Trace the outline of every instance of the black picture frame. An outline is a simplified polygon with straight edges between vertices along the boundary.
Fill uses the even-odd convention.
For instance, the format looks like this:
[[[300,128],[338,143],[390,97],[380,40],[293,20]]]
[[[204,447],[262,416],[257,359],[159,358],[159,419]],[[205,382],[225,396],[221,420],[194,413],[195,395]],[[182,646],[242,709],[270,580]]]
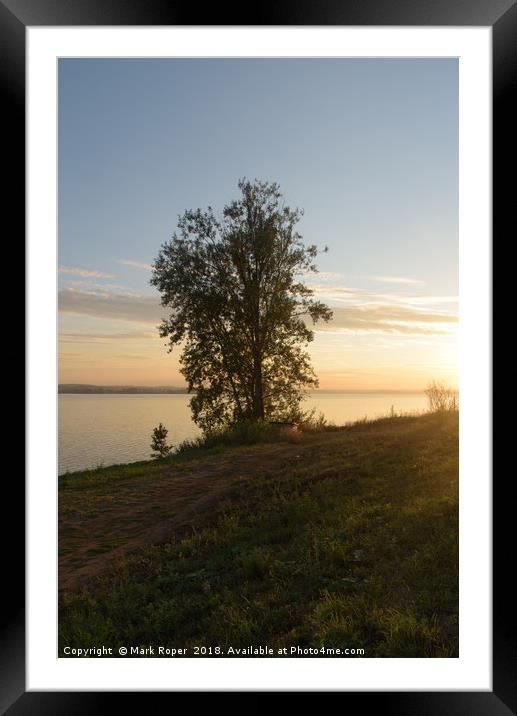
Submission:
[[[21,235],[25,221],[25,39],[27,26],[136,25],[235,25],[491,26],[493,33],[493,236],[503,243],[503,231],[510,226],[510,212],[514,213],[513,181],[506,179],[515,165],[515,141],[513,136],[517,121],[511,99],[517,75],[517,0],[369,0],[361,3],[336,0],[290,3],[262,3],[235,11],[229,6],[211,5],[200,13],[199,6],[181,4],[168,0],[0,0],[0,83],[2,94],[3,138],[11,156],[3,193],[4,205],[16,219],[17,241],[23,246]],[[504,513],[508,509],[512,478],[509,473],[494,481],[493,500],[494,593],[493,600],[493,692],[339,692],[344,707],[350,706],[360,697],[361,705],[395,714],[500,714],[517,713],[517,641],[511,627],[515,610],[513,593],[505,587],[505,575],[513,570],[508,550],[512,543],[513,521]],[[90,714],[103,709],[103,704],[114,706],[114,694],[91,692],[25,692],[25,585],[24,484],[19,473],[8,477],[9,512],[15,518],[8,528],[4,520],[4,573],[9,575],[2,590],[4,607],[1,618],[0,655],[0,711],[15,716],[26,714]],[[159,694],[146,692],[129,694],[134,709],[145,703],[144,712],[149,712],[149,701]],[[258,694],[252,702],[246,701],[246,709],[260,706],[264,694]]]

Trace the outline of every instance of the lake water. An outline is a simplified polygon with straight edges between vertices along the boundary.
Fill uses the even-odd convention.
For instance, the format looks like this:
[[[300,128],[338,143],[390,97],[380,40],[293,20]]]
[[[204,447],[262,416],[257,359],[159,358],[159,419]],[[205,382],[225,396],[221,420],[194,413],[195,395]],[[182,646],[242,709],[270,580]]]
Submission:
[[[176,446],[184,440],[198,436],[201,432],[192,422],[188,404],[190,396],[183,394],[96,395],[76,394],[60,394],[59,399],[59,450],[58,455],[59,473],[90,468],[103,464],[125,463],[149,459],[151,434],[160,421],[169,429],[168,442]],[[428,405],[424,394],[390,393],[317,393],[310,396],[305,402],[304,407],[323,413],[328,421],[338,425],[366,417],[373,418],[388,414],[392,406],[396,412],[424,411]]]

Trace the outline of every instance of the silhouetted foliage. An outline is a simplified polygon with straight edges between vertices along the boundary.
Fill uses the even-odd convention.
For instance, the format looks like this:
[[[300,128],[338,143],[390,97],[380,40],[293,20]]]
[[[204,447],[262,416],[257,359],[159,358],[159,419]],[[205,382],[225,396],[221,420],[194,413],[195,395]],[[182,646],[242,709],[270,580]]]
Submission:
[[[151,457],[158,459],[166,457],[170,452],[171,446],[166,443],[168,432],[164,425],[160,422],[158,426],[153,429],[151,447],[153,451]]]
[[[428,386],[425,391],[427,398],[430,412],[454,411],[458,409],[458,395],[457,391],[452,389],[444,384],[433,380]]]
[[[288,420],[300,414],[300,403],[305,389],[318,385],[304,346],[313,339],[313,331],[307,326],[308,321],[329,320],[333,314],[326,305],[312,299],[313,291],[300,280],[304,274],[317,271],[314,261],[318,252],[315,245],[305,246],[295,227],[303,212],[284,207],[278,185],[274,183],[241,180],[238,185],[242,196],[223,208],[222,216],[218,218],[211,207],[206,210],[186,211],[178,220],[178,232],[162,248],[154,264],[151,282],[160,291],[163,305],[170,309],[170,316],[160,326],[160,335],[169,339],[169,351],[182,342],[181,371],[187,380],[189,392],[195,393],[191,400],[194,421],[206,432],[248,420]]]

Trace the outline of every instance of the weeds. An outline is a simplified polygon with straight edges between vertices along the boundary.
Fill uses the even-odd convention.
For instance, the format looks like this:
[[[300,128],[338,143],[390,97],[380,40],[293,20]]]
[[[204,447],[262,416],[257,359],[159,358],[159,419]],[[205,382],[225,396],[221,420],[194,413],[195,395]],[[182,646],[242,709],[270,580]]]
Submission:
[[[458,391],[454,390],[442,383],[434,381],[433,380],[424,391],[427,397],[429,409],[430,412],[437,412],[454,411],[458,410]]]

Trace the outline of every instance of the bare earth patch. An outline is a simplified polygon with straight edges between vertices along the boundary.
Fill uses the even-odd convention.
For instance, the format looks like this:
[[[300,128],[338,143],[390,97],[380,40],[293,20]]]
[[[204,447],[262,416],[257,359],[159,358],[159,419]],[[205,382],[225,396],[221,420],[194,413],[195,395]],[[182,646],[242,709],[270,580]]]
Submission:
[[[84,493],[71,490],[59,495],[59,588],[75,589],[114,565],[124,555],[141,547],[166,542],[186,530],[211,524],[215,519],[222,504],[245,491],[248,482],[293,460],[301,460],[304,452],[312,448],[315,442],[331,442],[339,433],[316,435],[304,445],[283,443],[258,445],[243,449],[236,454],[212,456],[209,461],[171,467],[167,465],[158,473],[118,483],[115,477],[108,491],[96,491],[94,507],[89,503],[84,507]]]

